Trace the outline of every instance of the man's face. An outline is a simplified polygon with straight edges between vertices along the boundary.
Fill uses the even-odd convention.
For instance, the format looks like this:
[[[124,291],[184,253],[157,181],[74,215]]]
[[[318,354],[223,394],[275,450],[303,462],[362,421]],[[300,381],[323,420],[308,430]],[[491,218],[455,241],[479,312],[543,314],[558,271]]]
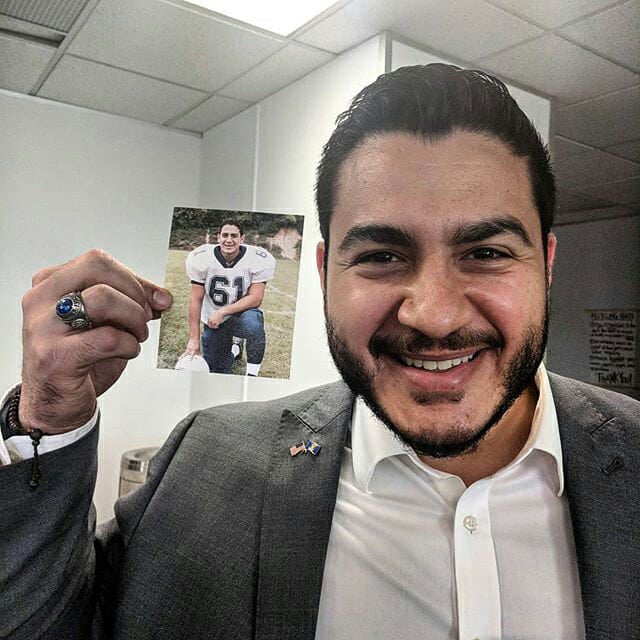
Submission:
[[[239,254],[240,245],[244,242],[245,236],[240,234],[240,230],[234,225],[224,225],[220,230],[218,237],[218,242],[220,246],[223,257],[227,260],[232,260]]]
[[[444,457],[470,452],[532,381],[546,342],[547,284],[539,219],[533,200],[526,161],[513,155],[501,141],[474,133],[457,132],[433,144],[407,134],[391,133],[369,138],[345,160],[339,173],[326,273],[324,269],[324,249],[320,244],[317,258],[325,293],[327,326],[332,354],[343,376],[356,393],[361,394],[379,416],[421,454]],[[555,237],[549,236],[547,249],[549,269],[555,252]]]

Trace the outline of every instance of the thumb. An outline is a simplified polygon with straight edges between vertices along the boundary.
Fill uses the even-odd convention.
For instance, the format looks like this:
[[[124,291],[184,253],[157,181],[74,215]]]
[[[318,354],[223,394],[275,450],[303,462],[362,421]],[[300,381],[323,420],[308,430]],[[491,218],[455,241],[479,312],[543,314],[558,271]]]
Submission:
[[[173,298],[170,292],[165,288],[161,287],[153,282],[139,276],[135,276],[143,288],[147,302],[148,307],[150,310],[150,317],[153,319],[158,319],[162,312],[170,308],[173,302]]]
[[[151,305],[154,310],[161,311],[168,309],[172,305],[173,299],[171,293],[167,290],[163,288],[157,287],[153,290]]]

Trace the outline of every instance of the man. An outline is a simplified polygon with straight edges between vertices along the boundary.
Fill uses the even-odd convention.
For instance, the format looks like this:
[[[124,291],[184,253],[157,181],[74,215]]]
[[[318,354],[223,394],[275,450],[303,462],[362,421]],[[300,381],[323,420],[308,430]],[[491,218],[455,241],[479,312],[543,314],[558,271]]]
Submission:
[[[191,287],[188,312],[189,331],[190,337],[184,355],[201,355],[200,338],[200,323],[205,324],[202,339],[202,351],[211,373],[230,373],[234,362],[232,350],[234,336],[246,339],[247,375],[258,376],[263,359],[266,343],[263,315],[259,307],[262,303],[267,282],[274,276],[275,260],[266,250],[259,247],[244,244],[245,238],[242,224],[235,220],[224,220],[220,225],[217,245],[202,245],[190,252],[186,260],[186,271],[191,280]]]
[[[122,359],[135,357],[152,314],[170,305],[164,290],[130,274],[106,255],[93,251],[60,268],[40,271],[25,298],[24,376],[21,396],[7,403],[35,442],[56,438],[80,438],[36,461],[3,466],[1,552],[9,561],[3,575],[0,633],[8,637],[83,637],[90,625],[98,638],[353,639],[368,638],[615,639],[640,637],[640,555],[636,529],[640,500],[640,408],[636,401],[547,373],[541,363],[547,332],[547,298],[556,246],[551,230],[555,182],[539,136],[500,82],[486,75],[443,65],[404,68],[380,78],[357,96],[324,149],[318,175],[317,200],[323,242],[317,250],[331,352],[347,384],[337,383],[268,403],[229,406],[192,414],[178,426],[155,460],[148,484],[116,505],[116,519],[101,530],[96,546],[86,524],[95,466],[95,398],[119,377]],[[85,310],[93,324],[89,330],[72,331],[50,313],[53,305],[68,323],[64,293],[83,290],[77,321]],[[124,294],[127,311],[106,304],[108,286]],[[41,486],[28,492],[33,473]]]

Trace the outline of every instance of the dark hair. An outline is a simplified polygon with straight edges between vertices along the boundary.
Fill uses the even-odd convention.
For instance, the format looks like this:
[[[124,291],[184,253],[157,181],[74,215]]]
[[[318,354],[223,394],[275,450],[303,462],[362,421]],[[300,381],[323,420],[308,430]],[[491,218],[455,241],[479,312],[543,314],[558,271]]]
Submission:
[[[221,222],[218,231],[219,234],[221,232],[223,227],[227,225],[231,225],[237,227],[239,231],[241,236],[244,235],[243,225],[238,221],[234,219],[226,219]]]
[[[533,124],[523,112],[501,81],[481,71],[462,69],[453,65],[435,63],[427,65],[406,66],[383,75],[359,92],[348,109],[337,118],[336,127],[324,148],[317,172],[316,199],[321,234],[328,247],[330,222],[335,204],[337,178],[341,165],[353,151],[372,135],[387,132],[403,132],[418,135],[431,142],[441,139],[458,130],[484,134],[495,137],[505,143],[516,156],[527,158],[534,200],[540,219],[546,261],[546,239],[552,225],[555,205],[555,182],[548,152]]]

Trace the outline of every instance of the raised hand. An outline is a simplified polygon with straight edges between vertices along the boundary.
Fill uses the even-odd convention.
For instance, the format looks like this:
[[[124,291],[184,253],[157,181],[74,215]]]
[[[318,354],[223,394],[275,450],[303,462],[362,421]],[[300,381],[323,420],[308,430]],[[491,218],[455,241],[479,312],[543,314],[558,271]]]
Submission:
[[[20,422],[26,430],[38,427],[45,433],[59,433],[71,430],[87,422],[95,411],[96,399],[117,381],[129,360],[136,357],[149,334],[147,322],[171,306],[172,298],[167,290],[135,274],[104,251],[95,248],[62,265],[43,269],[34,275],[31,288],[23,298],[23,374],[19,413]],[[56,311],[58,300],[79,291],[90,325],[87,329],[75,329],[59,317]],[[63,316],[66,309],[63,304],[57,307]]]

